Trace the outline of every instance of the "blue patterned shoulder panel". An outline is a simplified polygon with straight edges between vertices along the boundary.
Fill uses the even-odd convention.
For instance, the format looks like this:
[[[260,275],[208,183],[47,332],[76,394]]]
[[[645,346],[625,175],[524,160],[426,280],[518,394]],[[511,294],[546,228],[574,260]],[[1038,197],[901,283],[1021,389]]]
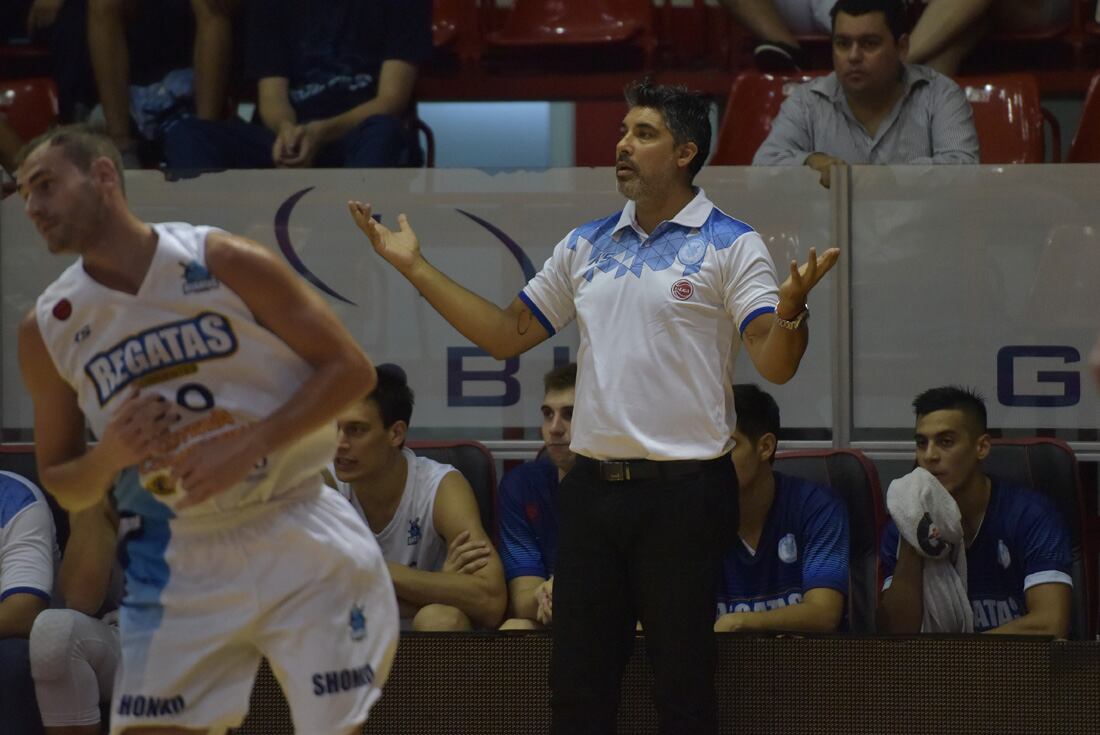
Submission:
[[[620,218],[621,213],[615,213],[607,217],[591,221],[577,227],[570,236],[567,245],[568,249],[575,251],[579,238],[583,238],[591,243],[596,243],[600,238],[610,235]]]
[[[731,246],[738,238],[747,233],[754,231],[750,225],[727,215],[715,206],[702,229],[703,234],[706,240],[713,244],[715,250],[722,250]]]

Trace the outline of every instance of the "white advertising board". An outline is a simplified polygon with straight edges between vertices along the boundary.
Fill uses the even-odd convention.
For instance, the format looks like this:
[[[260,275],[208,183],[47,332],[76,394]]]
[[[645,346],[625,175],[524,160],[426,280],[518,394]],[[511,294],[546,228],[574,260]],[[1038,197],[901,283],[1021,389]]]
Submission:
[[[134,172],[126,175],[131,206],[145,221],[183,221],[214,225],[252,238],[276,250],[327,297],[335,311],[375,361],[401,364],[418,396],[412,424],[420,435],[460,435],[488,439],[531,437],[540,420],[541,376],[556,363],[573,357],[578,337],[574,326],[515,360],[503,363],[482,356],[375,254],[346,211],[347,199],[370,201],[385,223],[393,225],[399,212],[406,212],[427,256],[438,267],[475,292],[500,305],[508,304],[570,228],[621,209],[612,169],[564,169],[490,174],[477,170],[392,170],[234,171],[169,182],[156,172]],[[830,228],[830,196],[807,170],[705,169],[698,182],[723,210],[752,224],[764,237],[783,276],[790,258],[804,258],[809,246],[827,247]],[[41,291],[72,259],[50,256],[13,195],[0,204],[0,258],[2,426],[9,431],[24,431],[33,424],[30,405],[20,381],[16,348],[16,325]],[[813,339],[798,377],[773,391],[784,410],[784,425],[828,431],[831,425],[832,316],[835,278],[830,278],[811,297]],[[760,381],[742,354],[737,379]]]

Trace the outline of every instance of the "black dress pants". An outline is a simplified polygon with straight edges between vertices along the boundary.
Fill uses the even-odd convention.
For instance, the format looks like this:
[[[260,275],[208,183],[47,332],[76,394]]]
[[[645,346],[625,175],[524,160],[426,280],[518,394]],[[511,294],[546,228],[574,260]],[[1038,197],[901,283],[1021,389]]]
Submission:
[[[664,735],[714,734],[717,730],[714,684],[714,633],[716,594],[723,553],[738,531],[738,487],[729,455],[716,459],[687,464],[649,463],[662,466],[656,478],[611,481],[596,461],[579,456],[573,470],[563,479],[558,491],[559,548],[555,567],[553,637],[551,672],[552,732],[558,735],[614,734],[622,673],[632,650],[636,620],[642,623],[654,681],[654,701]]]

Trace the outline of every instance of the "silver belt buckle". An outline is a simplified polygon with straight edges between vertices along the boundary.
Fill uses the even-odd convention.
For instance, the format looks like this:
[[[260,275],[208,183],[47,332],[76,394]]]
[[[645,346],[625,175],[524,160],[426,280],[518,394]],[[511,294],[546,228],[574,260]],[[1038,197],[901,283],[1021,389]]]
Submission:
[[[629,464],[625,462],[618,461],[614,462],[605,463],[606,473],[605,477],[606,481],[617,482],[630,479]]]

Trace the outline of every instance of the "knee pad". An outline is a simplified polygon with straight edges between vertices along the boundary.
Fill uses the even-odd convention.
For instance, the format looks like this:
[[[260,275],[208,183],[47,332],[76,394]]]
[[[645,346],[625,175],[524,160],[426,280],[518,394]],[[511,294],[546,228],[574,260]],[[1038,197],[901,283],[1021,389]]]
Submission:
[[[32,673],[36,679],[49,680],[62,676],[69,671],[72,650],[76,643],[73,639],[76,612],[71,610],[52,609],[43,611],[35,620],[30,637],[30,654]]]

